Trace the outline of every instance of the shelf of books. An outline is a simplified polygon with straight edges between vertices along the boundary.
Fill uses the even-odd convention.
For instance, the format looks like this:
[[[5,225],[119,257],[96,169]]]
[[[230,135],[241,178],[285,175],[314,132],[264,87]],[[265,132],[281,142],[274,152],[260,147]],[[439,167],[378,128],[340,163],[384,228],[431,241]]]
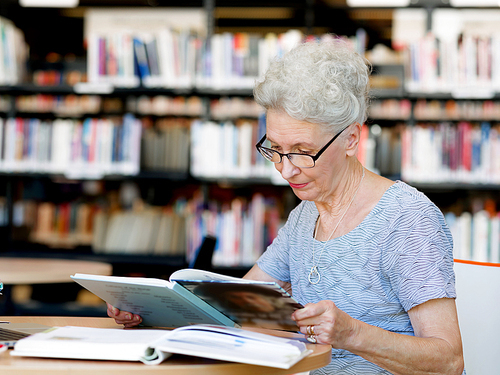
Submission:
[[[158,205],[146,203],[110,210],[100,204],[69,200],[64,202],[18,199],[13,202],[13,214],[9,214],[9,202],[4,199],[0,208],[0,224],[17,219],[14,226],[29,227],[29,241],[55,248],[86,246],[97,256],[166,256],[192,258],[204,235],[210,233],[219,238],[213,265],[226,266],[251,265],[274,236],[286,210],[276,208],[286,186],[273,166],[258,155],[254,145],[265,131],[265,117],[252,98],[251,88],[273,56],[279,55],[306,37],[295,29],[281,34],[256,35],[241,33],[207,35],[206,14],[203,9],[89,9],[85,17],[85,40],[88,47],[86,71],[74,85],[60,84],[27,75],[22,68],[26,63],[25,43],[17,43],[15,52],[10,41],[23,36],[5,19],[0,24],[11,37],[0,41],[0,50],[11,57],[0,68],[0,177],[62,177],[67,181],[92,181],[121,180],[149,186],[143,189],[156,197],[162,183],[222,187],[270,185],[274,194],[250,194],[229,199],[209,199],[206,193],[186,194],[174,202]],[[500,117],[500,84],[496,34],[472,35],[469,28],[460,29],[461,39],[440,29],[432,34],[399,35],[406,13],[416,9],[396,10],[395,40],[401,58],[386,64],[374,58],[373,95],[369,120],[363,128],[358,157],[366,168],[394,179],[400,178],[423,189],[497,190],[500,185],[500,139],[497,121]],[[458,251],[460,257],[499,262],[496,242],[492,238],[485,257],[483,244],[466,246]],[[467,225],[467,214],[472,217],[485,210],[476,208],[447,214],[450,225]],[[353,47],[362,51],[363,32],[351,40]],[[488,225],[494,228],[496,219],[491,210],[488,214]],[[449,13],[437,12],[433,20],[446,20]],[[485,216],[478,215],[479,228]]]
[[[485,201],[484,207],[475,212],[464,212],[457,214],[451,212],[447,212],[445,217],[453,236],[454,242],[454,254],[455,258],[465,260],[471,260],[486,263],[500,263],[500,217],[495,207],[495,202]]]
[[[59,249],[59,253],[83,255],[95,254],[99,259],[108,258],[117,262],[123,254],[122,262],[130,261],[135,256],[147,256],[160,262],[166,259],[183,259],[187,264],[192,260],[204,237],[208,233],[217,238],[213,261],[214,266],[251,266],[276,235],[278,228],[282,225],[284,204],[278,194],[250,193],[247,197],[237,196],[223,198],[205,198],[202,191],[198,188],[189,198],[182,196],[169,205],[148,205],[138,196],[133,198],[133,207],[127,208],[128,204],[119,204],[117,196],[113,197],[93,199],[80,197],[71,201],[54,202],[31,199],[16,200],[13,204],[13,230],[16,234],[14,240],[34,243],[39,248]],[[0,217],[5,218],[1,223],[6,224],[7,202],[2,198],[0,208]],[[121,191],[122,195],[135,193]],[[225,192],[214,192],[216,196]]]
[[[0,119],[1,149],[0,172],[30,172],[63,174],[69,178],[89,178],[96,179],[108,174],[114,174],[133,175],[139,172],[141,122],[131,115],[125,115],[117,124],[109,119],[87,118],[82,121],[70,119],[57,119],[53,121],[45,121],[38,118],[25,119],[17,118]]]

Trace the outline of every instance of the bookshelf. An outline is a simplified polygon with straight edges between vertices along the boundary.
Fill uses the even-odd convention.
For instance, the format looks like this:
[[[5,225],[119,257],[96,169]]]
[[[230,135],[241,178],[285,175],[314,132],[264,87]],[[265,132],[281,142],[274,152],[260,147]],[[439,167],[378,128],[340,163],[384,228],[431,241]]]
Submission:
[[[97,121],[119,124],[127,113],[141,123],[140,160],[136,154],[134,170],[78,168],[73,164],[57,169],[32,166],[0,166],[0,176],[9,184],[3,201],[6,232],[12,230],[14,214],[31,204],[14,195],[19,183],[26,185],[42,180],[46,191],[59,184],[58,189],[67,189],[68,184],[77,186],[84,201],[55,199],[37,202],[54,215],[88,210],[91,219],[102,223],[111,221],[111,216],[103,213],[103,207],[117,209],[120,204],[120,194],[132,195],[125,207],[138,209],[135,216],[124,210],[112,217],[114,223],[139,221],[145,225],[142,235],[148,230],[155,231],[175,214],[182,218],[181,226],[196,222],[182,246],[192,255],[208,226],[215,232],[215,223],[228,223],[223,232],[241,231],[241,238],[229,238],[219,244],[221,249],[230,249],[232,244],[246,242],[245,238],[257,238],[263,248],[296,201],[285,186],[279,186],[280,178],[255,155],[253,145],[263,126],[259,110],[251,100],[252,81],[266,68],[266,56],[278,54],[301,38],[297,30],[275,35],[265,33],[276,29],[267,21],[261,21],[267,32],[251,26],[247,19],[238,29],[220,15],[226,10],[208,1],[194,4],[195,8],[180,8],[176,14],[170,7],[160,7],[154,10],[138,6],[127,13],[116,12],[116,8],[96,7],[82,23],[81,38],[86,40],[88,55],[67,61],[45,62],[31,61],[37,72],[28,84],[25,79],[0,86],[0,118],[5,124],[14,117],[26,122],[55,123],[72,121],[74,127]],[[485,180],[484,166],[464,177],[459,172],[454,177],[437,168],[431,176],[427,165],[409,164],[405,155],[432,145],[428,139],[449,123],[448,128],[462,127],[477,137],[478,123],[489,122],[492,134],[500,105],[494,79],[485,84],[489,88],[463,96],[467,86],[455,88],[439,84],[440,91],[412,79],[414,67],[405,64],[405,50],[400,61],[374,62],[373,93],[374,98],[359,157],[368,168],[394,179],[400,178],[422,189],[441,207],[456,210],[457,202],[471,200],[477,191],[492,193],[498,189],[499,180],[492,174]],[[105,239],[86,233],[88,239],[72,245],[74,249],[69,251],[56,239],[41,241],[45,237],[35,230],[39,242],[16,245],[19,251],[80,256],[110,259],[114,265],[141,264],[146,268],[158,264],[180,267],[187,262],[176,245],[167,245],[162,253],[149,239],[126,253],[125,245],[107,247]],[[340,25],[338,30],[324,28],[317,8],[310,2],[291,3],[297,28],[321,34],[324,30],[353,35],[357,32],[353,25]],[[152,55],[165,57],[183,45],[187,46],[179,59],[184,70],[161,69],[169,63],[148,63],[149,73],[131,71],[140,52],[158,46],[160,39],[162,46],[169,45],[171,50],[157,48]],[[220,267],[249,266],[257,255],[249,251],[241,256],[229,250],[221,251],[214,260]],[[272,217],[271,222],[261,224],[258,230],[252,228],[252,218],[259,216]],[[99,193],[85,194],[82,185],[100,184]],[[230,149],[221,146],[224,139],[242,139]],[[210,60],[203,53],[208,40],[215,51]],[[218,144],[228,152],[219,155],[210,151]],[[370,45],[380,40],[380,35],[371,34]],[[436,75],[441,69],[423,75],[439,80]],[[249,28],[258,32],[252,35],[241,32]],[[230,55],[224,54],[229,46],[235,46]],[[145,242],[150,244],[149,249],[139,248]],[[133,37],[141,47],[135,51]],[[414,154],[437,154],[436,150]],[[4,249],[5,253],[16,248],[9,245]],[[294,29],[283,21],[284,30]],[[187,23],[189,31],[178,29]],[[103,55],[112,56],[103,62]],[[64,73],[54,75],[53,69]]]

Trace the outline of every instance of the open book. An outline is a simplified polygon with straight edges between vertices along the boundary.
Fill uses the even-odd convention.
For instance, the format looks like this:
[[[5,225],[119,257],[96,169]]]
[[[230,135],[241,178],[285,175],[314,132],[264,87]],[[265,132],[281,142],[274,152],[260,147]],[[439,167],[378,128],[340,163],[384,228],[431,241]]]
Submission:
[[[175,329],[171,331],[155,329],[113,329],[82,327],[55,327],[43,332],[34,334],[18,341],[11,354],[17,356],[107,360],[141,361],[147,364],[159,364],[174,353],[221,360],[288,369],[311,352],[303,342],[287,338],[277,337],[261,333],[247,331],[232,327],[201,325],[194,325]]]
[[[160,279],[80,274],[75,274],[72,279],[105,301],[122,310],[141,315],[143,326],[169,327],[173,328],[196,324],[211,324],[235,327],[245,326],[292,331],[298,331],[296,323],[291,319],[291,314],[302,306],[276,283],[247,280],[194,269],[184,269],[172,273],[169,281]]]

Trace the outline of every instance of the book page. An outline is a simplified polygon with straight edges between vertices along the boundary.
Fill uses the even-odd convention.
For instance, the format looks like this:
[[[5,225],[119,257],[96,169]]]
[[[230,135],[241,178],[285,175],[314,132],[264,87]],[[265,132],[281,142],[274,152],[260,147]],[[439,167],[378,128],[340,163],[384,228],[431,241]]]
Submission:
[[[136,329],[132,330],[79,327],[69,326],[65,327],[58,327],[32,335],[17,342],[12,353],[15,356],[29,356],[63,358],[116,360],[139,361],[146,353],[151,344],[170,332],[165,330],[154,330]]]
[[[183,354],[222,360],[246,363],[281,368],[289,368],[310,353],[303,342],[296,340],[268,335],[262,333],[246,331],[241,329],[227,327],[200,325],[184,327],[173,330],[170,334],[159,339],[154,345],[157,351]]]
[[[94,275],[77,273],[73,276],[70,277],[73,279],[102,281],[128,283],[133,283],[139,285],[164,286],[172,289],[172,284],[168,281],[161,279],[152,278],[134,277],[114,276],[110,276]]]
[[[250,283],[233,281],[215,280],[196,281],[188,280],[176,280],[176,282],[201,299],[218,310],[243,327],[254,327],[293,331],[299,330],[296,324],[291,318],[292,313],[296,310],[303,307],[289,294],[276,283],[254,281]]]
[[[187,280],[210,281],[232,281],[244,283],[252,283],[252,280],[247,280],[235,277],[228,276],[207,271],[196,269],[181,269],[171,274],[170,281],[181,280]]]
[[[179,285],[160,279],[76,274],[70,277],[85,288],[105,301],[121,310],[140,315],[144,326],[170,327],[172,328],[195,324],[217,324],[234,326],[234,322],[212,307],[194,296]]]

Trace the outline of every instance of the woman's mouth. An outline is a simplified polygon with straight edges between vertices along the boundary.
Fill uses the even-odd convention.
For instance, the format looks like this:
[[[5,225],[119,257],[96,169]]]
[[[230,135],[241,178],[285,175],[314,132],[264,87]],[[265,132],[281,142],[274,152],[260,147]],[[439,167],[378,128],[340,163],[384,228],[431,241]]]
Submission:
[[[290,182],[289,183],[290,187],[295,189],[299,189],[305,187],[305,186],[309,184],[308,183],[298,184],[294,184]]]

